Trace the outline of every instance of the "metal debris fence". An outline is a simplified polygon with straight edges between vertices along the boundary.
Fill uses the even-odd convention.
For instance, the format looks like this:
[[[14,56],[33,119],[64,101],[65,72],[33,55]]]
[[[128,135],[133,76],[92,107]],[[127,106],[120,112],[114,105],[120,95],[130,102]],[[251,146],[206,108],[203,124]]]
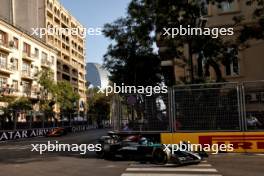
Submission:
[[[70,113],[64,114],[47,113],[43,112],[25,111],[10,110],[4,114],[0,115],[0,131],[13,130],[34,129],[46,128],[61,127],[81,126],[85,126],[87,125],[96,127],[100,126],[99,122],[96,120],[101,119],[105,119],[105,116],[101,114],[87,114],[79,115],[76,113],[68,114]],[[100,120],[100,123],[102,123],[102,120]],[[102,124],[105,125],[107,124]]]
[[[170,88],[166,94],[156,94],[149,96],[142,94],[124,94],[115,96],[113,100],[111,122],[115,131],[130,132],[171,132],[218,131],[253,131],[264,130],[264,81],[257,81],[255,82],[231,83],[215,83],[177,86]]]

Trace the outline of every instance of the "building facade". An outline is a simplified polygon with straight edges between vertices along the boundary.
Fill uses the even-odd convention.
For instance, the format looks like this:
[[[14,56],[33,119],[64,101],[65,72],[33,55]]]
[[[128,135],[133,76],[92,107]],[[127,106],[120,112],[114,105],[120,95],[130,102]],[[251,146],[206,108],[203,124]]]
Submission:
[[[264,40],[252,40],[248,42],[249,46],[248,48],[240,48],[237,53],[237,59],[231,61],[231,63],[227,65],[221,65],[221,69],[224,80],[236,82],[249,81],[264,80],[263,68],[264,62],[262,57],[264,54]],[[215,5],[210,4],[208,7],[208,14],[207,18],[208,20],[207,25],[210,27],[234,27],[235,32],[234,36],[230,36],[225,40],[233,40],[238,37],[237,33],[239,33],[239,26],[234,26],[234,22],[233,17],[243,15],[244,19],[243,24],[254,24],[253,14],[256,7],[254,6],[248,6],[245,1],[237,0],[232,1],[234,2],[226,2],[222,3],[222,8],[219,8]],[[215,79],[215,75],[213,71],[210,71],[210,79]]]
[[[0,11],[0,17],[3,17],[15,26],[18,26],[24,29],[28,32],[44,41],[47,44],[52,46],[56,48],[58,52],[57,67],[57,73],[56,73],[58,81],[62,80],[69,81],[72,85],[75,92],[79,93],[81,97],[79,109],[80,111],[84,111],[83,105],[86,101],[86,82],[85,77],[86,73],[85,66],[85,39],[84,34],[85,30],[81,23],[76,20],[60,3],[59,0],[0,0],[1,4]],[[47,33],[43,36],[38,35],[33,33],[33,30],[42,29],[53,31],[62,31],[61,29],[76,31],[69,34],[64,32]]]
[[[54,73],[54,81],[58,80],[57,79],[56,71],[57,67],[57,51],[53,48],[52,48],[42,41],[27,34],[16,27],[0,19],[0,87],[1,97],[26,97],[30,99],[38,99],[41,92],[41,86],[37,83],[37,79],[38,73],[42,70],[47,69],[51,69]],[[2,101],[0,104],[2,106],[7,106],[6,102]]]

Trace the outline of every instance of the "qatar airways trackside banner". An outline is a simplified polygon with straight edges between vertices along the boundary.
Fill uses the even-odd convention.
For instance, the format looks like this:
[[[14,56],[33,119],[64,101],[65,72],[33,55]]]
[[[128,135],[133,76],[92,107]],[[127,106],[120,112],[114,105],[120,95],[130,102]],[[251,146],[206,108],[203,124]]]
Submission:
[[[9,131],[0,131],[0,141],[13,140],[21,139],[26,138],[30,138],[40,136],[45,136],[49,130],[52,130],[49,128],[47,129],[37,129],[25,130]]]
[[[49,131],[55,128],[41,128],[39,129],[22,130],[8,131],[0,131],[0,141],[13,140],[21,139],[25,138],[29,138],[41,136],[45,136],[47,133]],[[95,128],[95,126],[91,125],[77,125],[79,126],[75,126],[69,127],[72,129],[68,129],[69,131],[70,132],[74,132],[72,133],[78,132],[90,130]]]

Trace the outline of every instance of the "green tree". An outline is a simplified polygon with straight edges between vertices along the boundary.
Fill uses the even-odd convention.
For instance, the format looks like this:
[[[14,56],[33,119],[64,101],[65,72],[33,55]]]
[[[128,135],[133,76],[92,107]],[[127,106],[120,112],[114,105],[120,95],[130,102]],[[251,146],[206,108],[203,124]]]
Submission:
[[[32,102],[26,97],[22,97],[18,98],[10,98],[6,99],[8,104],[6,107],[2,107],[1,110],[3,113],[0,117],[0,130],[4,125],[8,124],[9,128],[14,124],[17,119],[18,115],[18,113],[23,111],[26,112],[32,110]]]
[[[32,110],[32,103],[29,99],[25,97],[21,97],[10,103],[9,102],[8,109],[10,109],[20,111]]]
[[[148,31],[144,29],[139,30],[137,25],[129,15],[128,17],[119,19],[112,24],[106,24],[104,30],[104,35],[114,41],[114,44],[112,44],[108,47],[108,51],[104,57],[104,65],[110,73],[110,80],[120,86],[123,82],[126,85],[155,85],[161,81],[160,72],[160,60],[159,56],[155,53],[151,42],[149,42],[150,38],[146,32]]]
[[[44,114],[45,118],[53,118],[56,122],[56,119],[53,111],[53,107],[55,104],[58,91],[58,87],[54,79],[54,72],[50,69],[44,69],[40,71],[37,76],[37,82],[41,85],[40,90],[38,93],[39,98],[38,101],[40,109]]]
[[[55,96],[57,92],[57,88],[56,83],[54,79],[54,72],[50,69],[45,69],[41,70],[38,74],[37,82],[42,86],[45,91],[46,89],[46,91],[54,96]]]
[[[74,92],[72,85],[69,82],[65,81],[59,81],[57,84],[58,87],[56,88],[58,89],[57,96],[57,103],[59,104],[61,111],[63,114],[67,114],[67,117],[70,118],[69,114],[76,112],[78,107],[78,102],[80,98],[80,96],[78,93]]]
[[[102,114],[106,116],[104,117],[109,117],[110,111],[110,102],[112,98],[113,94],[106,96],[105,93],[100,92],[98,88],[91,88],[87,90],[88,97],[87,104],[88,113],[91,114]]]
[[[43,69],[45,70],[41,70],[38,75],[38,79],[37,82],[41,85],[40,92],[38,92],[39,97],[40,109],[41,111],[49,113],[53,113],[53,105],[57,102],[55,102],[58,91],[58,88],[56,83],[54,79],[54,74],[52,70],[50,69]]]

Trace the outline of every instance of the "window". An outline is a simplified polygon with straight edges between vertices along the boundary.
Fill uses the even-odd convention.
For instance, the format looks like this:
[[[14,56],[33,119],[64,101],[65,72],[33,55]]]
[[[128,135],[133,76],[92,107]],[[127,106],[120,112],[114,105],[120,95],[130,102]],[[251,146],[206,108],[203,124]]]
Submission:
[[[34,75],[37,75],[39,71],[39,68],[36,66],[34,66]]]
[[[3,77],[0,77],[0,88],[5,88],[7,85],[7,78]]]
[[[229,48],[228,51],[228,56],[230,61],[225,66],[225,70],[226,76],[235,76],[240,74],[239,60],[237,54],[238,56],[237,50],[233,48]]]
[[[0,45],[7,45],[7,41],[8,41],[7,37],[7,33],[4,32],[0,30]]]
[[[7,55],[3,54],[4,53],[0,53],[0,68],[2,68],[6,69],[7,67]]]
[[[220,6],[221,4],[221,12],[231,12],[236,10],[235,5],[236,1],[235,3],[235,0],[231,2],[226,1],[221,3]]]
[[[13,80],[12,82],[12,86],[15,91],[18,91],[18,81],[17,80]]]
[[[39,49],[37,48],[35,48],[34,54],[35,58],[38,58],[39,56]]]
[[[27,54],[27,56],[30,56],[31,50],[31,46],[28,44],[24,42],[23,47],[23,52]]]
[[[53,66],[54,64],[55,60],[54,56],[51,56],[51,62]]]
[[[30,93],[31,91],[31,83],[27,81],[22,81],[23,92],[26,93]]]
[[[47,60],[48,55],[46,54],[48,53],[42,52],[42,57],[41,55],[42,60]]]
[[[15,49],[19,49],[19,42],[18,38],[14,37],[13,40],[14,44],[13,42],[13,46]]]
[[[22,67],[22,73],[23,75],[27,75],[30,76],[30,64],[25,62],[23,62]]]

